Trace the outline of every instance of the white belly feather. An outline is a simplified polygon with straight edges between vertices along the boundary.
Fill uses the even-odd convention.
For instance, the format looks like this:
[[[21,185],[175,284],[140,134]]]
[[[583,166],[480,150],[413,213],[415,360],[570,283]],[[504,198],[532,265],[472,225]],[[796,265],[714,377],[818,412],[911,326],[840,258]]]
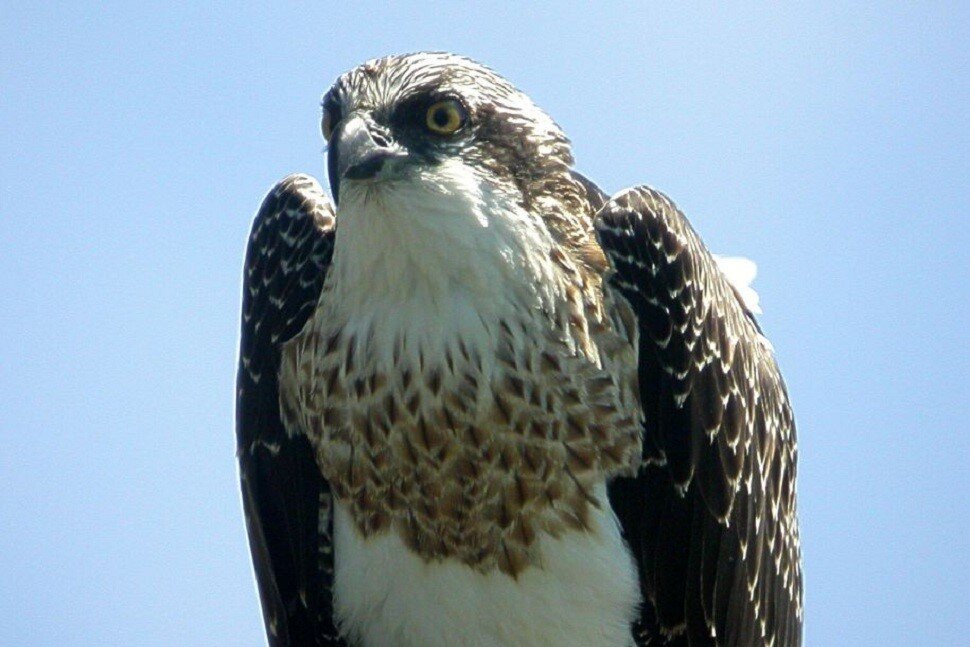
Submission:
[[[616,520],[608,505],[594,513],[596,527],[591,533],[567,533],[560,539],[542,537],[542,567],[526,569],[515,579],[496,570],[485,575],[453,559],[429,563],[408,549],[395,532],[368,538],[361,537],[345,509],[338,504],[335,511],[335,610],[342,633],[366,647],[496,647],[500,646],[617,647],[631,645],[631,628],[639,603],[639,587],[635,565],[620,535]],[[596,495],[606,503],[605,486]]]

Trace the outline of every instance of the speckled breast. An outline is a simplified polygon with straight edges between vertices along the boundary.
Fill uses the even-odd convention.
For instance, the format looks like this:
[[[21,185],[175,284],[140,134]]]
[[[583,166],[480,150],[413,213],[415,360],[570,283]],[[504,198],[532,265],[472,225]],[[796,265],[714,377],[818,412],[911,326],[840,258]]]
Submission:
[[[399,533],[413,550],[429,560],[454,558],[485,572],[496,568],[513,576],[539,560],[539,536],[589,530],[591,506],[609,505],[593,497],[593,486],[611,475],[635,470],[640,456],[640,409],[636,391],[636,329],[628,315],[613,308],[610,318],[554,322],[537,315],[530,320],[506,319],[484,324],[486,333],[475,345],[460,337],[437,339],[434,346],[411,341],[403,333],[382,342],[380,333],[321,320],[285,347],[281,377],[283,415],[308,432],[322,472],[365,536],[391,531]],[[585,334],[592,345],[576,343],[577,333]]]

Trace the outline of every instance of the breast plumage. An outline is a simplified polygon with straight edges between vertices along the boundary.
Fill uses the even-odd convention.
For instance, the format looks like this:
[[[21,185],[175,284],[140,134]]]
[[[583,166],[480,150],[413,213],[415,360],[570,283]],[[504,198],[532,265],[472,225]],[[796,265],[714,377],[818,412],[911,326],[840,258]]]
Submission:
[[[496,569],[513,577],[541,560],[540,536],[590,531],[590,511],[608,504],[594,493],[611,475],[635,472],[641,452],[639,402],[636,393],[636,328],[627,306],[581,297],[592,293],[575,290],[549,310],[509,303],[508,316],[488,319],[460,311],[466,301],[455,295],[454,317],[477,320],[474,332],[462,331],[428,340],[414,308],[385,317],[354,320],[322,307],[306,330],[285,347],[281,375],[283,414],[309,433],[322,472],[364,537],[390,532],[399,534],[409,548],[427,560],[456,559],[484,573]]]

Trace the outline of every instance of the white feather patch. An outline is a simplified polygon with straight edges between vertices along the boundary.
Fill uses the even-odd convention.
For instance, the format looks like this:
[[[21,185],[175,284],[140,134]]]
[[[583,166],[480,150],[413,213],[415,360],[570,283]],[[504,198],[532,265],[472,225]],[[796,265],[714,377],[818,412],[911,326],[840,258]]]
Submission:
[[[712,254],[722,272],[737,291],[747,309],[756,314],[762,313],[759,303],[760,297],[752,286],[753,282],[757,275],[757,263],[745,257],[731,256],[723,256]]]
[[[344,507],[338,504],[334,521],[335,563],[335,611],[342,633],[366,647],[531,647],[590,647],[625,647],[632,645],[631,626],[639,606],[639,587],[636,568],[620,534],[618,524],[608,504],[594,514],[594,531],[589,533],[569,532],[560,539],[541,537],[542,567],[528,568],[515,579],[498,571],[484,574],[456,561],[427,562],[410,551],[394,532],[363,539]],[[595,493],[601,501],[606,501],[605,485]]]

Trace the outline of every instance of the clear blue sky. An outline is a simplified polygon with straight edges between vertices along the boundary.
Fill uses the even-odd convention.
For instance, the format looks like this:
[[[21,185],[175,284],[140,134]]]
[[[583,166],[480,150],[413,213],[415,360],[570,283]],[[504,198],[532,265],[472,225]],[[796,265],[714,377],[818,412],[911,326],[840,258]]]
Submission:
[[[475,57],[509,77],[556,118],[573,140],[579,168],[611,191],[643,181],[665,190],[681,205],[714,251],[751,256],[759,263],[764,326],[776,347],[796,408],[800,439],[799,489],[807,591],[807,637],[810,645],[956,645],[970,634],[968,378],[968,175],[970,13],[965,3],[889,3],[870,9],[736,5],[705,9],[617,4],[590,11],[580,3],[537,6],[427,4],[390,11],[377,2],[275,4],[271,10],[207,2],[190,9],[169,3],[108,9],[81,1],[26,9],[11,1],[0,9],[0,638],[0,645],[261,645],[262,631],[238,497],[232,423],[240,270],[250,219],[269,185],[291,171],[324,176],[318,100],[336,75],[369,57],[419,49],[447,49]]]

